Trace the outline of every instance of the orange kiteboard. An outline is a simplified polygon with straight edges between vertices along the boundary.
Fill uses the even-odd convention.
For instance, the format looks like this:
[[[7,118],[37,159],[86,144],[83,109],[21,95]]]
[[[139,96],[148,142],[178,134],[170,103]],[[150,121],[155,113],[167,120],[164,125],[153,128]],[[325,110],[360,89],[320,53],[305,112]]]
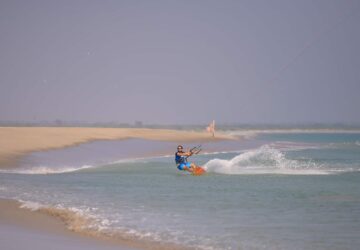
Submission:
[[[201,167],[196,167],[192,173],[192,175],[193,175],[197,176],[202,175],[206,173],[205,169]]]

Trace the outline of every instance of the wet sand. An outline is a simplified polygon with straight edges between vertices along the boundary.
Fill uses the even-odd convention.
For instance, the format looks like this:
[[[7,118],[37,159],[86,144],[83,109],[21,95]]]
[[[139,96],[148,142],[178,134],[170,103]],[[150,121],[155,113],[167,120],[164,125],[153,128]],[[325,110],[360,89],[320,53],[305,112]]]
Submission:
[[[116,242],[99,239],[95,239],[82,234],[75,234],[66,229],[64,222],[56,218],[46,214],[28,209],[20,208],[20,203],[15,201],[10,200],[0,199],[0,235],[1,249],[8,250],[12,249],[16,250],[29,249],[52,249],[56,250],[65,249],[75,249],[98,250],[102,249],[109,250],[116,250],[114,249],[127,250],[138,249],[129,242]]]

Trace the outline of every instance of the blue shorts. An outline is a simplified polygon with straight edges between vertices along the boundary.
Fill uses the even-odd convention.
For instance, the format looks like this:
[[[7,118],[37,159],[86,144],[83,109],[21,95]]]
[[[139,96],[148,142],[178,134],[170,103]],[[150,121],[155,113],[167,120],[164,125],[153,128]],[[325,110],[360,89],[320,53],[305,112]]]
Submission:
[[[190,168],[191,167],[191,163],[189,162],[185,162],[187,163],[182,163],[176,167],[180,170],[184,170],[184,167],[186,167]]]

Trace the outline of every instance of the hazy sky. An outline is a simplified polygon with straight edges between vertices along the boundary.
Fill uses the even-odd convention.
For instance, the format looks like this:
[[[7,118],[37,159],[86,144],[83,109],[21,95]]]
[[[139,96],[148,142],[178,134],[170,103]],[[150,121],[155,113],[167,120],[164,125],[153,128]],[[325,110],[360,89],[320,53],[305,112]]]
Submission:
[[[360,0],[286,0],[212,1],[208,0],[160,1],[139,1],[103,0],[93,1],[63,0],[59,1],[43,0],[0,0],[0,120],[27,120],[32,121],[61,119],[67,121],[107,121],[130,122],[141,120],[146,123],[182,124],[204,123],[214,119],[221,123],[229,122],[252,123],[312,122],[360,122]]]

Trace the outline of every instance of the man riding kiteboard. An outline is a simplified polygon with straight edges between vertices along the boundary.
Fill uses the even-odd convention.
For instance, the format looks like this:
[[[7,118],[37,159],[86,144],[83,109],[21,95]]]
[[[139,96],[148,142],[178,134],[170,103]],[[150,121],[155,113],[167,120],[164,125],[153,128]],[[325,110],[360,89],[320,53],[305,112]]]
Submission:
[[[175,154],[175,162],[177,166],[178,169],[182,171],[187,171],[193,173],[195,173],[196,169],[200,168],[200,167],[193,163],[188,162],[187,159],[189,157],[193,155],[194,154],[198,154],[201,150],[200,146],[195,147],[186,152],[183,151],[183,147],[184,146],[180,145],[177,147],[177,151]]]

